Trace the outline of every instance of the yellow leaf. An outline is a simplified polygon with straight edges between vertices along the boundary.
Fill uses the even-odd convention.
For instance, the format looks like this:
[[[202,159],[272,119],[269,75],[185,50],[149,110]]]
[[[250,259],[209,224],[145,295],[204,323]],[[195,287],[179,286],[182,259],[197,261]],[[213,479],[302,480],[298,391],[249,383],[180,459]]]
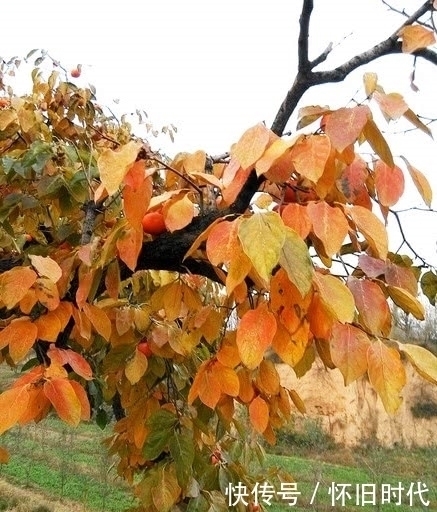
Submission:
[[[112,327],[111,322],[106,312],[102,309],[96,306],[85,303],[83,306],[83,310],[85,314],[91,322],[94,328],[105,340],[109,340],[111,335]]]
[[[406,376],[404,367],[401,361],[398,351],[383,344],[380,339],[370,345],[367,355],[368,363],[368,374],[370,382],[382,400],[385,410],[392,415],[398,408],[402,402],[400,393],[406,382]]]
[[[118,189],[126,175],[130,167],[135,161],[142,144],[134,141],[130,141],[116,150],[108,149],[104,149],[98,158],[97,163],[102,183],[110,195],[114,194]]]
[[[399,343],[398,344],[399,349],[406,354],[409,360],[419,374],[425,379],[432,383],[437,385],[437,357],[429,351],[418,345]]]
[[[17,115],[15,111],[15,110],[10,109],[0,110],[0,131],[4,131],[11,123],[17,120]]]
[[[152,487],[151,492],[154,505],[159,512],[170,512],[178,501],[181,491],[177,478],[174,464],[165,464],[157,469],[158,475],[156,485]]]
[[[172,232],[183,228],[191,222],[195,214],[195,208],[193,203],[185,194],[182,198],[170,201],[163,211],[165,219],[165,224],[168,230]]]
[[[295,140],[286,140],[279,138],[268,147],[260,159],[256,163],[256,171],[258,176],[267,173],[277,160],[281,158],[290,148],[295,142]],[[286,177],[283,179],[287,179],[290,175],[290,170],[289,170]]]
[[[285,238],[285,227],[279,216],[274,212],[269,212],[265,213],[257,213],[248,218],[242,220],[239,228],[238,235],[244,251],[251,261],[254,268],[262,279],[266,282],[269,281],[273,268],[278,264]]]
[[[133,356],[127,363],[125,367],[125,374],[130,383],[133,385],[137,383],[140,380],[147,370],[148,364],[148,360],[146,356],[137,349],[136,349]]]
[[[310,289],[312,284],[313,266],[308,250],[307,246],[300,236],[291,229],[286,227],[285,230],[285,240],[281,252],[279,262],[282,267],[286,272],[290,281],[294,283],[302,296],[306,295]]]
[[[425,310],[423,304],[410,293],[405,289],[394,286],[387,286],[387,290],[393,302],[407,313],[411,313],[413,316],[419,320],[424,320],[425,316]]]
[[[409,163],[405,157],[401,156],[405,163],[416,188],[427,206],[430,208],[432,201],[432,190],[430,185],[426,177],[417,169]]]
[[[29,255],[29,258],[33,266],[41,277],[42,276],[49,278],[52,282],[56,283],[62,276],[62,270],[58,263],[49,257],[45,257],[37,255]]]
[[[4,272],[0,276],[0,297],[6,308],[10,309],[23,299],[26,294],[36,281],[37,275],[30,267],[16,267],[8,271]]]
[[[29,391],[32,385],[28,384],[23,386],[14,388],[7,390],[0,394],[0,434],[1,434],[19,422],[20,418],[25,414],[29,400]]]
[[[342,323],[350,323],[354,320],[355,306],[353,295],[341,280],[329,274],[322,274],[315,271],[313,279],[318,290],[322,301],[333,317]]]
[[[433,44],[436,42],[435,36],[433,31],[426,28],[420,25],[407,25],[401,29],[398,34],[402,39],[402,51],[405,53],[411,53],[421,48],[424,48]]]
[[[264,124],[259,123],[246,131],[239,140],[233,147],[230,154],[237,159],[243,170],[245,170],[252,166],[263,154],[270,139],[270,132]]]
[[[276,332],[277,326],[275,316],[269,311],[264,303],[253,310],[247,311],[241,319],[237,332],[236,342],[242,363],[250,369],[256,368],[262,360],[265,352],[271,344]]]
[[[264,393],[268,395],[275,395],[279,394],[280,388],[280,378],[275,366],[273,362],[269,360],[263,360],[260,364],[256,381],[257,387]]]
[[[393,157],[390,148],[376,124],[373,120],[369,118],[365,126],[364,126],[362,134],[369,144],[373,150],[385,163],[391,167],[395,166],[394,165]]]
[[[362,233],[369,244],[379,258],[385,260],[388,252],[388,239],[387,232],[383,223],[369,210],[361,206],[352,206],[346,210],[356,225],[358,230]]]
[[[269,422],[269,409],[268,405],[262,397],[258,396],[249,404],[249,415],[250,421],[252,425],[257,432],[262,433],[266,430]]]
[[[378,78],[376,73],[371,72],[367,72],[363,74],[363,79],[366,97],[370,97],[376,89],[377,85],[377,82]]]

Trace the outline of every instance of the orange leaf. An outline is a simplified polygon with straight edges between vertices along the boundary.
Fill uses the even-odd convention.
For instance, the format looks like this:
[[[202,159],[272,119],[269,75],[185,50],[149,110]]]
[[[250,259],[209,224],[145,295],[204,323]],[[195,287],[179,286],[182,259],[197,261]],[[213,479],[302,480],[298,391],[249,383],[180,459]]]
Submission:
[[[375,283],[366,279],[358,279],[351,276],[348,280],[348,286],[354,297],[355,303],[359,313],[359,319],[364,328],[368,330],[371,334],[380,335],[386,335],[390,332],[391,326],[391,312],[384,294],[380,287]]]
[[[295,144],[292,149],[292,158],[296,171],[316,184],[319,179],[320,179],[324,172],[326,164],[330,155],[331,149],[331,142],[329,138],[323,135],[311,135],[304,138]]]
[[[232,244],[235,243],[232,239],[232,234],[235,224],[229,221],[222,221],[215,225],[210,232],[206,244],[206,251],[208,258],[212,264],[212,265],[217,266],[223,263],[229,263],[232,256]],[[236,234],[234,238],[235,240]]]
[[[255,392],[251,376],[251,372],[247,369],[241,366],[237,374],[239,381],[239,397],[243,403],[249,403],[253,399]]]
[[[240,385],[238,377],[234,369],[224,366],[220,362],[216,361],[213,367],[213,371],[216,375],[220,383],[222,393],[229,396],[238,397]]]
[[[50,409],[50,403],[44,393],[42,384],[38,385],[32,385],[29,389],[29,399],[26,410],[23,415],[20,416],[19,423],[20,425],[24,425],[32,421],[37,422],[46,417]]]
[[[0,394],[0,434],[1,434],[18,423],[21,417],[25,414],[29,400],[29,396],[30,384],[28,384],[23,386],[14,388],[7,390]]]
[[[0,348],[3,348],[9,344],[9,353],[13,361],[16,363],[26,356],[32,347],[37,338],[38,329],[34,323],[27,317],[23,317],[13,321],[0,332]]]
[[[381,160],[378,160],[375,165],[374,171],[375,175],[375,185],[380,203],[384,206],[390,207],[397,203],[404,191],[404,176],[402,171],[398,166],[390,167]]]
[[[4,447],[0,447],[0,464],[6,464],[8,463],[10,458],[9,453]]]
[[[250,167],[247,169],[243,169],[239,167],[234,171],[233,167],[236,165],[234,161],[231,160],[224,172],[223,180],[225,184],[225,179],[230,182],[223,188],[222,193],[222,197],[224,204],[229,205],[234,202],[237,197],[243,186],[246,182],[252,171]]]
[[[84,388],[76,381],[70,380],[69,382],[73,388],[74,391],[81,405],[81,418],[79,418],[83,421],[87,421],[90,419],[91,413],[90,405],[87,394]]]
[[[76,352],[67,348],[66,350],[61,350],[64,354],[65,360],[65,364],[69,364],[75,373],[80,376],[86,380],[91,380],[93,375],[92,370],[89,364],[83,356]]]
[[[340,152],[341,152],[357,140],[371,115],[370,109],[366,106],[358,106],[351,108],[341,108],[326,115],[325,133],[329,136],[334,147]]]
[[[49,257],[45,257],[37,255],[29,255],[29,258],[33,266],[36,270],[40,276],[46,277],[55,283],[62,277],[62,270],[58,263]]]
[[[237,159],[243,169],[245,170],[251,167],[263,154],[270,139],[270,132],[264,124],[259,123],[246,131],[239,140],[233,147],[230,154]]]
[[[280,390],[280,378],[275,366],[273,362],[269,360],[263,360],[260,364],[256,381],[258,388],[264,393],[268,395],[278,395]]]
[[[389,413],[395,413],[402,402],[400,393],[404,386],[406,381],[406,376],[404,367],[401,361],[398,351],[383,344],[379,339],[370,345],[367,356],[368,360],[368,375],[372,385],[382,400],[385,410]]]
[[[143,179],[141,184],[136,187],[126,184],[123,190],[123,205],[126,218],[132,226],[139,226],[148,208],[152,194],[152,182],[151,178],[144,179],[144,168],[143,170]],[[144,161],[140,161],[135,164],[137,164]]]
[[[398,34],[402,39],[402,51],[405,53],[411,53],[421,48],[424,48],[433,44],[436,42],[435,36],[433,31],[426,28],[420,25],[408,25],[404,27],[400,30]]]
[[[307,212],[312,224],[312,229],[315,235],[319,238],[323,245],[327,256],[330,257],[338,253],[348,233],[348,223],[344,214],[340,209],[329,205],[324,200],[316,203],[312,202],[307,205]]]
[[[212,409],[214,409],[221,398],[222,392],[221,388],[220,377],[214,373],[211,369],[211,365],[208,365],[203,375],[203,383],[199,390],[199,397],[202,402],[203,403]]]
[[[369,244],[369,245],[380,259],[385,259],[388,252],[388,239],[386,230],[383,223],[369,210],[360,206],[352,206],[347,209],[347,212],[351,217],[357,228],[363,235]]]
[[[82,413],[82,405],[70,381],[64,378],[55,378],[44,382],[44,393],[55,409],[58,415],[62,420],[71,425],[77,426],[80,421]]]
[[[37,274],[33,270],[28,267],[16,267],[8,271],[4,272],[0,275],[0,298],[8,310],[10,309],[23,299],[26,294],[35,282],[37,278]]]
[[[47,313],[37,318],[34,323],[38,330],[38,339],[50,342],[55,342],[62,328],[60,318],[52,311]]]
[[[277,327],[275,316],[267,310],[266,305],[259,305],[256,309],[247,311],[243,316],[238,327],[236,342],[242,363],[247,367],[253,369],[257,367],[263,358],[265,352],[270,345],[274,337]]]
[[[307,207],[296,203],[292,203],[285,206],[281,213],[281,217],[285,225],[289,227],[295,231],[303,240],[307,237],[311,230],[312,224],[307,212]]]
[[[264,399],[258,396],[249,404],[249,417],[252,425],[257,432],[262,433],[266,430],[269,422],[269,409],[268,405]]]
[[[333,362],[341,372],[346,386],[366,373],[368,365],[367,358],[367,353],[370,343],[368,336],[361,330],[349,324],[343,325],[344,324],[335,323],[332,328],[332,332],[330,340],[330,353]]]
[[[117,240],[116,244],[121,260],[127,265],[130,270],[134,271],[136,267],[139,254],[141,250],[143,242],[143,230],[141,225],[134,226],[127,224],[121,235]]]
[[[268,179],[279,182],[287,180],[290,176],[291,158],[290,147],[296,142],[293,140],[286,140],[279,138],[268,147],[260,159],[256,163],[256,171],[258,176],[269,172],[273,167],[276,180],[272,178],[271,171]]]
[[[378,104],[384,116],[388,120],[396,120],[400,118],[409,108],[402,95],[395,93],[386,94],[379,91],[374,91],[373,97]]]
[[[104,339],[108,341],[111,335],[112,327],[111,322],[104,310],[94,305],[86,303],[83,306],[83,310],[86,315],[91,322],[94,328]]]

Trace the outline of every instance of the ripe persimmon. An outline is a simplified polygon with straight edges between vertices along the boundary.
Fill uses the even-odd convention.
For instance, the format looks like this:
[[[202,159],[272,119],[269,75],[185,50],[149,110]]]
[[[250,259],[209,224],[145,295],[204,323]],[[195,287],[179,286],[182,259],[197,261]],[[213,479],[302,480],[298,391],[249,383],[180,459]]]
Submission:
[[[73,78],[77,78],[80,77],[81,73],[81,69],[80,71],[79,67],[78,67],[71,69],[70,73]]]
[[[138,345],[138,350],[142,353],[148,358],[152,356],[153,353],[147,340],[145,341],[141,341]]]
[[[142,225],[144,233],[154,235],[158,235],[166,231],[166,225],[165,227],[164,217],[162,213],[157,211],[146,213],[142,220]]]

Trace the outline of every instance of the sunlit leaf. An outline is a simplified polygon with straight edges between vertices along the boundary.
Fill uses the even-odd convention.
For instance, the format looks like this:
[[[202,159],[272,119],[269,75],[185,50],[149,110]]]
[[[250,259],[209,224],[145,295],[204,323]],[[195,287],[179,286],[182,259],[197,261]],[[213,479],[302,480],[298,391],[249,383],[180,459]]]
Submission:
[[[348,214],[350,215],[358,230],[363,234],[369,245],[380,259],[385,259],[388,251],[388,239],[386,230],[383,223],[369,210],[360,206],[352,206],[347,209]]]
[[[35,324],[27,317],[22,317],[11,322],[10,324],[0,331],[0,348],[3,348],[9,344],[9,353],[13,361],[16,363],[26,356],[32,347],[37,338],[38,330]]]
[[[367,355],[368,361],[368,375],[372,385],[380,397],[386,411],[391,414],[395,413],[403,401],[400,394],[405,384],[406,380],[405,370],[400,358],[398,351],[393,348],[386,346],[382,341],[378,340],[370,345]]]
[[[331,142],[329,138],[323,135],[313,135],[300,139],[292,149],[292,158],[296,171],[316,184],[323,174],[325,169],[325,166],[331,151]]]
[[[110,195],[114,194],[118,189],[126,175],[130,167],[135,161],[142,144],[134,141],[130,141],[116,150],[108,149],[104,149],[97,160],[97,164],[100,172],[100,176],[102,183]]]
[[[241,137],[235,146],[234,145],[231,151],[231,155],[237,159],[243,169],[248,169],[262,156],[270,139],[270,134],[268,129],[264,124],[259,123],[246,131]]]
[[[376,73],[370,72],[366,72],[363,76],[363,80],[365,91],[366,97],[370,97],[376,89],[377,85],[378,78]]]
[[[307,246],[300,236],[289,228],[285,228],[285,239],[281,251],[279,262],[282,267],[286,272],[291,282],[295,284],[302,296],[306,295],[311,288],[313,271],[313,267]]]
[[[367,352],[370,345],[370,341],[367,335],[361,330],[351,325],[335,323],[332,328],[330,343],[330,350],[332,361],[341,372],[344,378],[345,385],[349,384],[366,373],[368,365],[367,358]]]
[[[243,219],[239,227],[238,236],[240,240],[244,251],[251,261],[253,266],[263,280],[267,282],[274,267],[278,264],[284,242],[286,237],[284,224],[278,215],[273,212],[255,214],[249,218]]]
[[[423,173],[410,164],[406,158],[402,156],[401,157],[404,161],[415,186],[422,198],[426,205],[430,208],[432,200],[432,190],[428,180]]]
[[[319,292],[322,301],[334,318],[343,323],[351,323],[354,317],[355,307],[354,299],[352,294],[342,281],[332,275],[315,272],[313,279],[315,285]]]
[[[262,433],[266,430],[269,422],[269,409],[268,405],[262,397],[258,396],[249,404],[249,415],[250,421],[252,425],[257,432]]]
[[[398,343],[399,349],[406,354],[409,360],[420,375],[425,379],[432,383],[437,385],[437,357],[429,351],[419,345],[408,344],[404,343]]]
[[[357,106],[352,108],[341,108],[332,112],[326,116],[325,132],[329,137],[334,147],[341,152],[348,146],[357,140],[371,115],[370,110],[367,106]]]
[[[424,48],[431,45],[435,43],[436,39],[433,31],[424,27],[424,26],[417,24],[413,24],[402,27],[398,34],[402,39],[402,51],[405,53],[411,53],[419,49]]]
[[[329,206],[324,200],[319,202],[312,202],[307,205],[307,212],[312,224],[312,230],[316,236],[320,239],[326,252],[326,255],[330,257],[338,253],[348,233],[349,226],[344,213],[338,208]]]
[[[59,417],[68,424],[75,426],[80,422],[82,411],[82,406],[70,381],[64,378],[55,378],[44,382],[44,393],[55,409]]]
[[[108,316],[104,310],[94,305],[89,304],[85,303],[83,307],[84,312],[91,322],[96,331],[101,335],[104,339],[109,340],[111,334],[112,328],[111,322]]]
[[[405,289],[394,286],[387,286],[387,290],[393,302],[407,313],[411,313],[413,316],[419,320],[424,320],[425,316],[425,310],[423,304],[410,293]]]
[[[135,384],[142,378],[146,371],[148,366],[148,360],[146,356],[137,349],[134,352],[133,357],[126,363],[125,370],[125,374],[127,378],[132,385]]]
[[[260,363],[263,358],[265,352],[271,344],[275,334],[277,326],[275,317],[272,313],[268,311],[265,305],[260,305],[256,309],[247,311],[241,319],[237,334],[236,342],[242,363],[247,367],[251,369],[256,368]]]
[[[16,305],[26,294],[35,282],[37,278],[37,274],[29,267],[15,267],[8,271],[4,272],[0,275],[0,297],[6,308],[10,309]]]
[[[375,185],[380,203],[384,206],[390,207],[397,203],[404,191],[404,176],[402,171],[398,166],[390,167],[381,160],[378,160],[375,165],[374,171],[375,177]]]
[[[1,434],[18,423],[21,417],[25,414],[29,400],[29,396],[30,384],[19,387],[15,387],[7,390],[0,394],[0,434]]]

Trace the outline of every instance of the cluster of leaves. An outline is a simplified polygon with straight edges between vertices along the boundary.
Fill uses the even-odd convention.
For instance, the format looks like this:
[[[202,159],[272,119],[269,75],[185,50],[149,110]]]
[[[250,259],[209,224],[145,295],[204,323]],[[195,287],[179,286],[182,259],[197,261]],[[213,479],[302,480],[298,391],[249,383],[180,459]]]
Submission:
[[[137,510],[168,511],[178,502],[192,510],[228,510],[225,495],[229,482],[242,482],[252,489],[258,476],[249,473],[249,458],[263,455],[255,436],[247,435],[246,416],[254,432],[274,444],[276,428],[288,421],[293,410],[306,410],[297,392],[282,385],[272,352],[302,377],[319,356],[328,368],[339,368],[347,384],[366,374],[390,413],[398,409],[406,376],[401,356],[405,355],[423,377],[437,384],[437,359],[424,349],[390,339],[391,321],[390,301],[421,320],[425,310],[417,298],[420,271],[408,257],[389,252],[386,228],[383,221],[404,192],[404,171],[395,164],[389,147],[373,119],[371,107],[376,103],[388,120],[405,117],[419,129],[430,132],[397,93],[386,94],[373,74],[364,75],[367,103],[351,108],[307,107],[300,111],[299,129],[318,123],[312,131],[287,140],[259,124],[247,130],[233,147],[225,162],[217,162],[203,151],[178,155],[170,162],[133,135],[129,125],[104,114],[91,88],[78,88],[55,69],[46,80],[39,68],[34,68],[32,93],[18,98],[10,89],[0,100],[0,338],[1,360],[12,366],[25,364],[13,387],[0,394],[0,433],[18,424],[42,420],[53,408],[62,419],[74,425],[93,416],[102,426],[108,421],[105,404],[113,402],[118,413],[113,435],[107,442],[108,451],[119,456],[118,472],[132,484],[141,504]],[[431,204],[431,190],[425,176],[405,160],[406,168],[426,204]],[[153,235],[142,232],[145,214],[160,211],[166,231]],[[431,271],[422,283],[424,292],[435,301],[436,277]],[[361,144],[368,144],[378,156],[368,163],[356,152]],[[267,478],[286,479],[280,472]]]

